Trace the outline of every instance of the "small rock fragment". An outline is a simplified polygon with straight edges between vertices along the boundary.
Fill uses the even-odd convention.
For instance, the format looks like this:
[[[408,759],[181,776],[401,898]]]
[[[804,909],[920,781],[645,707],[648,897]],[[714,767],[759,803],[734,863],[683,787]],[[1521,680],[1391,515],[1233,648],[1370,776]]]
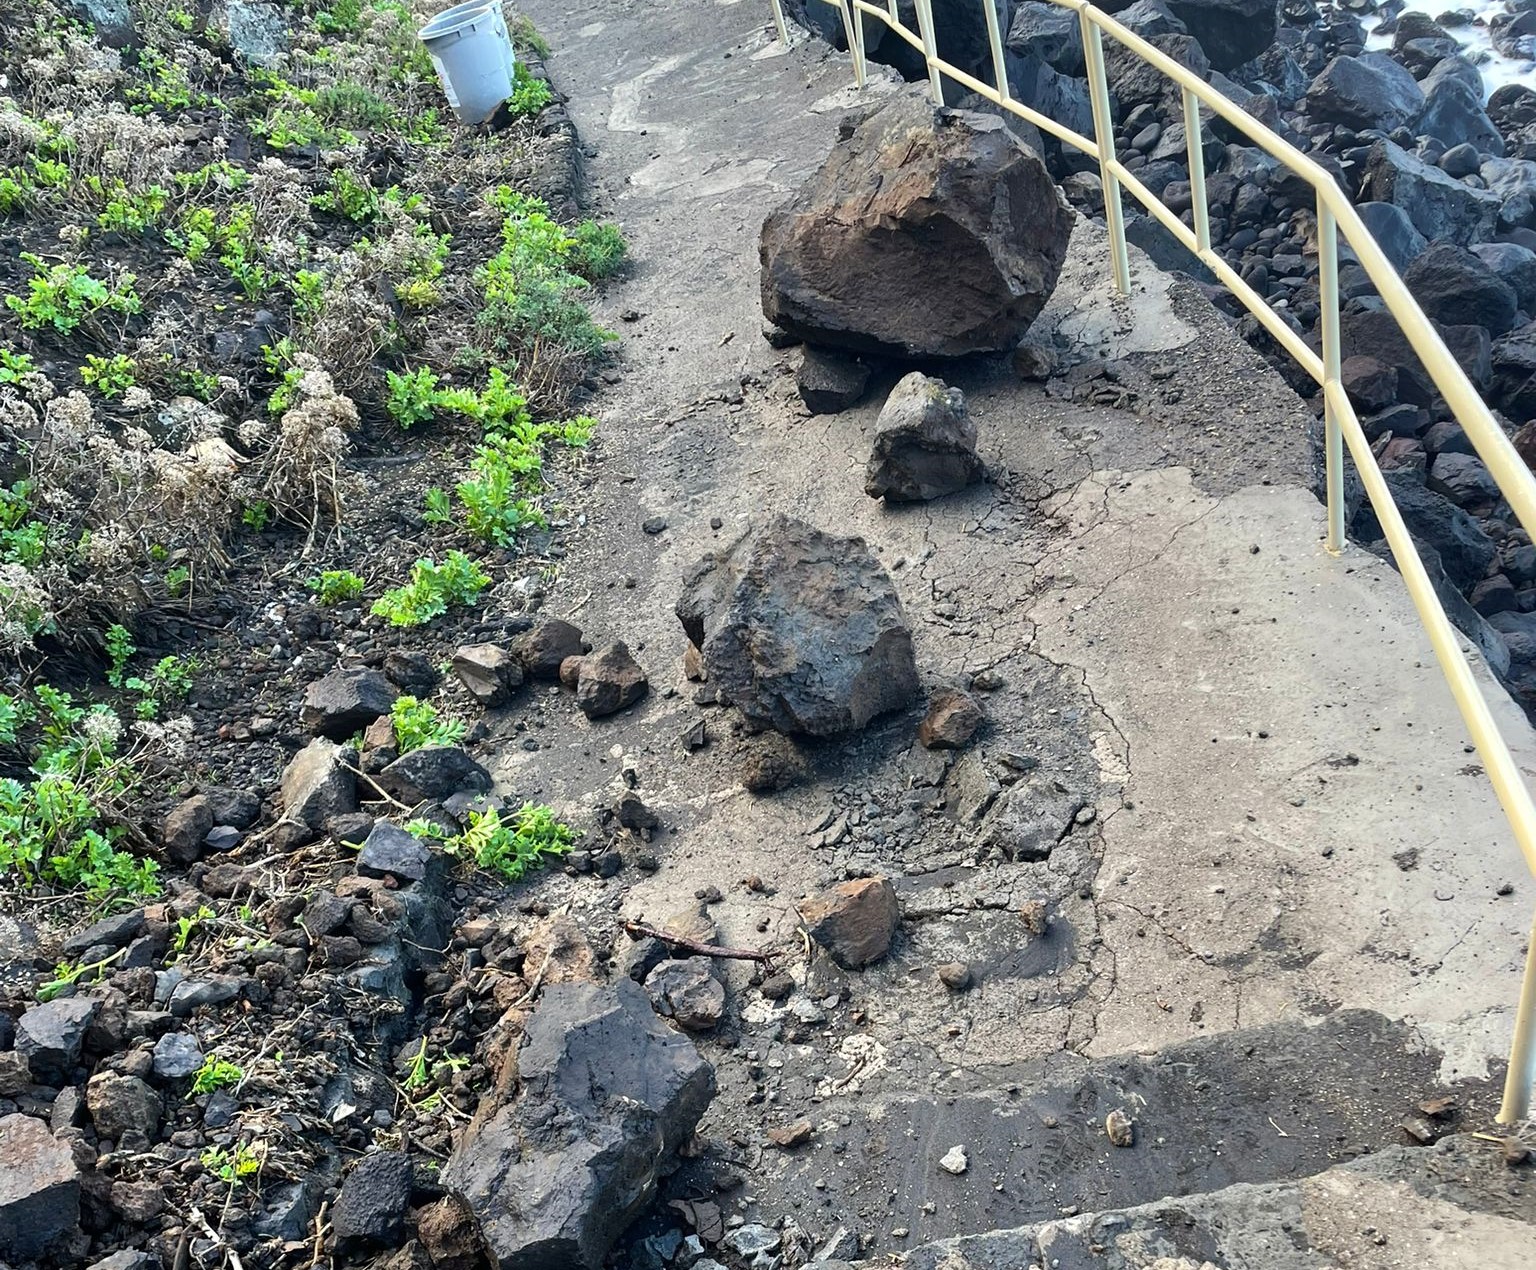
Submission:
[[[1508,1136],[1502,1139],[1501,1145],[1502,1157],[1505,1164],[1510,1167],[1516,1167],[1529,1161],[1532,1155],[1532,1149],[1518,1138],[1513,1136]]]
[[[938,1162],[938,1167],[946,1172],[956,1176],[964,1174],[968,1169],[969,1159],[962,1145],[956,1145],[943,1155]]]
[[[44,1121],[18,1113],[0,1117],[0,1197],[0,1245],[7,1259],[18,1262],[35,1260],[77,1230],[80,1214],[80,1174],[69,1144],[53,1137]]]
[[[183,866],[193,863],[201,856],[207,835],[216,826],[212,807],[207,797],[195,796],[181,803],[166,817],[162,829],[162,842],[168,855],[174,863]]]
[[[967,411],[962,393],[938,380],[913,371],[895,386],[881,411],[872,453],[866,469],[865,494],[892,502],[928,501],[960,490],[982,479],[985,466],[976,454],[977,428]]]
[[[337,1239],[344,1244],[378,1244],[395,1247],[403,1240],[405,1218],[411,1197],[413,1174],[410,1157],[400,1151],[378,1151],[363,1158],[346,1177],[338,1196],[332,1218]]]
[[[813,1127],[809,1120],[801,1120],[793,1123],[768,1129],[766,1136],[771,1144],[782,1149],[788,1149],[801,1145],[810,1140],[813,1134]]]
[[[834,961],[844,969],[859,969],[884,957],[888,951],[899,921],[899,912],[894,888],[887,878],[857,879],[837,885],[802,903],[800,909],[812,938],[825,948]]]
[[[962,992],[972,984],[972,974],[970,966],[964,962],[952,962],[941,964],[937,969],[938,977],[945,987],[955,992]]]
[[[685,1030],[695,1032],[709,1031],[719,1024],[724,1012],[725,1000],[724,986],[711,973],[709,964],[705,959],[664,960],[647,975],[644,985],[658,1013],[670,1018]]]
[[[524,671],[521,663],[503,648],[490,643],[459,646],[452,657],[452,669],[479,704],[487,708],[503,706],[524,681]]]
[[[536,679],[557,680],[561,663],[569,656],[580,657],[590,647],[584,642],[581,630],[572,624],[559,619],[545,618],[538,621],[528,630],[511,641],[510,650],[522,665],[527,675]]]
[[[1129,1148],[1134,1144],[1135,1132],[1134,1121],[1124,1109],[1118,1108],[1109,1113],[1105,1122],[1105,1131],[1112,1145],[1118,1148]]]
[[[573,691],[579,686],[583,656],[571,656],[565,658],[561,663],[558,674],[558,678],[561,685]]]
[[[863,363],[807,346],[796,372],[797,385],[800,397],[812,414],[832,414],[851,408],[863,395],[869,382],[869,369]]]
[[[984,716],[977,702],[968,694],[957,688],[941,688],[932,694],[928,711],[918,728],[918,740],[927,749],[959,749],[971,740],[984,721]]]
[[[431,851],[427,844],[404,829],[387,821],[379,821],[373,827],[363,845],[357,860],[358,870],[362,875],[381,878],[390,876],[407,883],[419,882],[425,877],[431,858]]]

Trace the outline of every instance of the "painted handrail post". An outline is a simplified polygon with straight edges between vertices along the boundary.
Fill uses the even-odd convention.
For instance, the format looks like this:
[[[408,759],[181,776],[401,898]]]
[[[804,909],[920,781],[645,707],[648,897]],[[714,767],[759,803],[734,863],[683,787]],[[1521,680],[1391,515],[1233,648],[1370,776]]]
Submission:
[[[1116,288],[1122,295],[1129,294],[1129,274],[1120,184],[1114,170],[1116,159],[1101,33],[1090,17],[1090,9],[1085,6],[1079,13],[1085,52],[1106,219],[1110,241]],[[926,6],[928,0],[919,0],[920,10]]]
[[[1337,385],[1342,389],[1337,234],[1337,222],[1320,194],[1317,200],[1317,224],[1324,386]],[[1325,474],[1327,513],[1327,550],[1335,555],[1342,551],[1345,539],[1345,514],[1343,484],[1343,444],[1341,424],[1330,393],[1324,392],[1325,442]]]
[[[984,10],[991,56],[994,69],[994,85],[1005,106],[1012,101],[1011,91],[1008,83],[1002,37],[998,21],[994,0],[979,0]]]
[[[780,43],[788,47],[790,42],[781,0],[772,0],[773,15]]]
[[[915,0],[915,9],[921,35],[930,82],[931,94],[935,105],[941,107],[945,105],[941,73],[938,62],[934,24],[930,0]]]
[[[1536,921],[1533,921],[1520,997],[1517,1005],[1513,1039],[1500,1111],[1497,1118],[1500,1124],[1509,1125],[1522,1121],[1529,1115],[1532,1090],[1536,1083]]]
[[[863,90],[866,82],[866,67],[862,37],[862,21],[856,18],[849,0],[836,0],[841,14],[842,21],[852,60],[856,88]]]
[[[1209,214],[1206,187],[1206,174],[1198,100],[1188,88],[1182,88],[1184,122],[1194,224],[1198,249],[1202,252],[1211,250]]]

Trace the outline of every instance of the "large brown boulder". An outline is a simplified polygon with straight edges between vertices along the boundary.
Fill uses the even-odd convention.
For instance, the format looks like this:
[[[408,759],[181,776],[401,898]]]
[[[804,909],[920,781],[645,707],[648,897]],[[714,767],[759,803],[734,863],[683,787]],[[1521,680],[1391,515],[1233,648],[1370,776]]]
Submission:
[[[889,99],[857,123],[845,124],[840,141],[822,167],[764,223],[761,240],[762,302],[769,320],[811,342],[859,351],[909,357],[951,357],[1013,348],[1056,287],[1074,217],[1039,157],[995,117],[960,110],[935,110],[921,97],[902,95]]]

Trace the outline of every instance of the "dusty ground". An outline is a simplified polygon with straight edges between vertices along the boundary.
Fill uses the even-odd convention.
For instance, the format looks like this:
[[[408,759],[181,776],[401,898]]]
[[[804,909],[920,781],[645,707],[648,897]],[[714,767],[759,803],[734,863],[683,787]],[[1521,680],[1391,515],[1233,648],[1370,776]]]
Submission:
[[[1057,298],[1040,325],[1079,366],[1045,387],[1019,385],[1003,367],[970,364],[943,372],[967,392],[994,479],[964,496],[917,510],[888,512],[861,493],[871,427],[895,370],[879,374],[864,405],[839,416],[808,418],[793,390],[793,352],[775,352],[760,338],[755,237],[763,215],[819,162],[849,101],[847,67],[817,44],[782,50],[753,4],[559,5],[534,0],[527,10],[560,51],[554,73],[572,95],[598,209],[623,222],[639,265],[607,303],[625,338],[623,380],[599,400],[606,440],[585,522],[590,545],[568,561],[546,611],[575,614],[591,638],[625,637],[652,674],[653,696],[625,717],[550,728],[539,749],[504,752],[498,774],[514,793],[572,807],[608,801],[627,766],[662,819],[654,872],[541,883],[539,903],[570,902],[594,932],[674,913],[711,885],[725,896],[709,907],[726,943],[794,942],[795,900],[820,884],[871,871],[895,876],[907,917],[891,958],[858,976],[795,963],[808,988],[776,1008],[735,972],[731,1020],[706,1047],[723,1087],[702,1131],[734,1144],[753,1178],[742,1210],[755,1220],[792,1212],[815,1239],[845,1223],[877,1248],[1039,1217],[1041,1202],[1091,1205],[1157,1196],[1113,1183],[1099,1100],[1080,1096],[1093,1074],[1074,1058],[1061,1080],[1084,1151],[1063,1189],[995,1199],[1019,1173],[1009,1149],[1028,1137],[996,1099],[1054,1055],[1126,1056],[1209,1037],[1222,1072],[1242,1069],[1256,1042],[1227,1033],[1272,1024],[1303,1055],[1305,1024],[1350,1006],[1386,1015],[1335,1046],[1350,1053],[1304,1150],[1253,1132],[1229,1173],[1193,1166],[1202,1121],[1235,1111],[1188,1090],[1140,1114],[1185,1162],[1178,1188],[1289,1175],[1400,1137],[1395,1121],[1439,1081],[1458,1082],[1471,1121],[1490,1119],[1489,1081],[1500,1076],[1533,894],[1395,573],[1362,551],[1327,557],[1312,479],[1311,415],[1199,297],[1139,261],[1130,303],[1109,296],[1098,231],[1081,224]],[[952,764],[913,745],[914,715],[889,719],[850,743],[816,750],[814,781],[772,799],[743,792],[729,716],[694,701],[673,609],[684,568],[754,513],[782,510],[866,539],[896,579],[930,684],[994,669],[1003,685],[984,695],[991,726],[974,749]],[[964,821],[1020,756],[1052,781],[1067,823],[1046,862],[993,859]],[[761,1157],[761,1130],[808,1113],[821,1128],[796,1156]],[[944,991],[933,967],[968,960],[979,983],[962,997]],[[959,1141],[980,1161],[961,1179],[936,1174],[932,1162]],[[1490,683],[1522,758],[1533,752],[1528,725]],[[690,755],[677,738],[702,719],[712,743]],[[1019,910],[1043,901],[1047,932],[1032,937]],[[984,1113],[952,1095],[983,1090]]]

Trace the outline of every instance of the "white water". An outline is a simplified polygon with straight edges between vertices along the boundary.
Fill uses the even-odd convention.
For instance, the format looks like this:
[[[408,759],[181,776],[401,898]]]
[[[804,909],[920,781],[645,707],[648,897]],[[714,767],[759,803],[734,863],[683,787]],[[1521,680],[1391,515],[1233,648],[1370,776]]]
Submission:
[[[1464,54],[1481,68],[1486,95],[1505,84],[1522,83],[1536,88],[1536,61],[1519,61],[1502,56],[1493,49],[1486,24],[1496,14],[1508,12],[1501,0],[1406,0],[1403,11],[1419,11],[1437,18],[1454,10],[1469,10],[1475,15],[1472,23],[1461,26],[1446,26],[1447,33],[1462,46]],[[1361,19],[1367,34],[1367,49],[1390,49],[1391,36],[1374,33],[1381,21],[1380,15],[1372,14]]]

